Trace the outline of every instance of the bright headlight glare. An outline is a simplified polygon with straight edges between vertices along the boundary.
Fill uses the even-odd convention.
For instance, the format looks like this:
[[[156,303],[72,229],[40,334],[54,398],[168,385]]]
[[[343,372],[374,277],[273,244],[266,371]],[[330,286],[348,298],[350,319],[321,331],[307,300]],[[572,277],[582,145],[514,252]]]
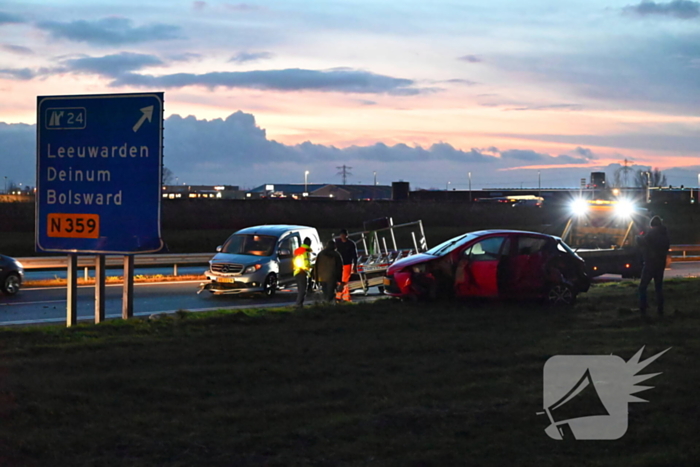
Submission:
[[[575,199],[571,204],[571,209],[574,215],[583,215],[587,213],[589,208],[588,204],[585,200],[581,199]]]
[[[618,203],[615,210],[617,215],[621,217],[629,217],[633,214],[634,210],[634,205],[631,201],[623,200]]]

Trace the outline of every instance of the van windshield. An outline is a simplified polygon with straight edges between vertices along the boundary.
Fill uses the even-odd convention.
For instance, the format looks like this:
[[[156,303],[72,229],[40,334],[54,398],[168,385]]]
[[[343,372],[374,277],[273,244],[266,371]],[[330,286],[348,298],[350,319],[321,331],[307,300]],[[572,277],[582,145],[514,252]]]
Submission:
[[[272,256],[278,238],[272,236],[268,236],[248,234],[236,234],[229,237],[223,246],[221,252],[225,253],[258,256]]]

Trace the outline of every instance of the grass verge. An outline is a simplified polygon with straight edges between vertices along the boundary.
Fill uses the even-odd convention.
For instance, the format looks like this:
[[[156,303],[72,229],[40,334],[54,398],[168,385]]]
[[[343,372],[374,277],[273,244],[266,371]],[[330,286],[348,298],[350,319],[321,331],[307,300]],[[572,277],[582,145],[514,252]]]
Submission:
[[[389,301],[325,308],[254,310],[193,314],[185,311],[148,320],[112,321],[97,326],[8,328],[0,330],[0,465],[118,465],[297,466],[412,465],[419,466],[488,465],[694,466],[700,455],[697,434],[700,430],[697,395],[700,316],[697,280],[667,280],[667,317],[644,322],[634,313],[634,282],[601,284],[582,297],[574,310],[559,311],[528,304],[483,302],[423,304],[406,304]],[[627,361],[645,344],[644,358],[672,347],[644,373],[664,372],[646,384],[655,388],[639,395],[651,403],[630,405],[628,434],[616,441],[560,442],[546,437],[547,417],[535,415],[542,410],[542,373],[545,362],[553,355],[618,355]]]

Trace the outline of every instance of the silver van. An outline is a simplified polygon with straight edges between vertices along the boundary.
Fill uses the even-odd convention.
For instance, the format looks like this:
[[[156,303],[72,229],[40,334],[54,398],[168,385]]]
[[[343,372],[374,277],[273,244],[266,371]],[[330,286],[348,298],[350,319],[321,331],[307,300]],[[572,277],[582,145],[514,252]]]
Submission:
[[[285,225],[264,225],[242,229],[231,235],[222,246],[217,247],[217,253],[209,263],[209,268],[205,273],[208,281],[200,285],[200,291],[207,290],[216,295],[260,292],[269,297],[273,296],[277,290],[294,283],[293,270],[293,253],[307,237],[311,239],[312,263],[322,247],[318,233],[315,228],[305,226]]]

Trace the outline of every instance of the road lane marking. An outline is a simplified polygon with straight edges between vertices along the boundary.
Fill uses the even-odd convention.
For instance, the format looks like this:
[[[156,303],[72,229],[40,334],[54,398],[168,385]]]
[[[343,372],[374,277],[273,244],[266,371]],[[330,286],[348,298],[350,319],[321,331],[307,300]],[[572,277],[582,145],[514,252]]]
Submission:
[[[133,286],[165,285],[171,285],[190,284],[188,283],[197,284],[203,282],[203,280],[188,280],[186,281],[175,281],[153,282],[135,282]],[[24,291],[28,291],[59,290],[65,290],[67,286],[50,286],[46,287],[38,286],[30,286],[28,287],[24,287],[20,290]],[[107,283],[105,287],[121,287],[124,285],[121,283]],[[93,285],[79,285],[78,288],[88,288],[93,289],[96,287]]]
[[[53,303],[66,303],[66,299],[63,299],[59,300],[49,300],[45,301],[23,302],[0,303],[0,306],[11,306],[32,305],[42,304]]]

